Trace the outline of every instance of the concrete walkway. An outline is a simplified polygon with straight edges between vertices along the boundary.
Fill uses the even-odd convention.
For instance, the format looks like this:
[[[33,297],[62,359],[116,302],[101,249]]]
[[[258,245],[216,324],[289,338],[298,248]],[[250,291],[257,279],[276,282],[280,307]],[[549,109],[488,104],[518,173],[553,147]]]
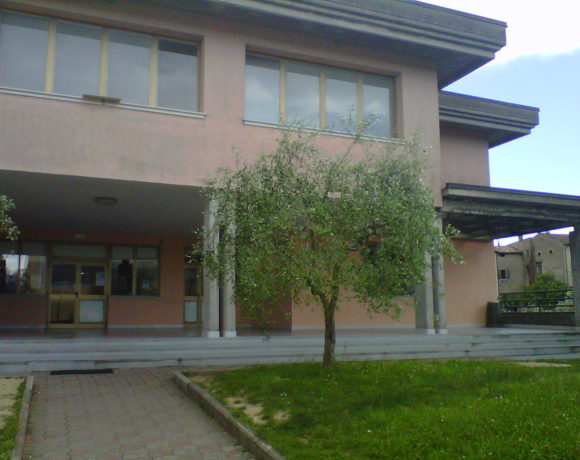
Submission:
[[[46,373],[35,374],[35,384],[29,429],[24,450],[24,458],[57,460],[64,459],[134,459],[243,460],[252,458],[210,418],[180,392],[170,379],[174,368],[150,368],[146,369],[118,369],[112,374],[78,375],[50,375]]]

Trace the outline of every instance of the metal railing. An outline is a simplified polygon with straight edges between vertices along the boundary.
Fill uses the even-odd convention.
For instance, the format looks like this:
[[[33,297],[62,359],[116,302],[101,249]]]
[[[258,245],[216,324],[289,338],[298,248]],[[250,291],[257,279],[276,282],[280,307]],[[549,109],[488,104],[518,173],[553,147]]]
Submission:
[[[542,313],[565,312],[574,312],[574,298],[572,289],[560,289],[558,290],[528,291],[500,294],[499,298],[500,310],[503,313],[524,313],[533,312]]]

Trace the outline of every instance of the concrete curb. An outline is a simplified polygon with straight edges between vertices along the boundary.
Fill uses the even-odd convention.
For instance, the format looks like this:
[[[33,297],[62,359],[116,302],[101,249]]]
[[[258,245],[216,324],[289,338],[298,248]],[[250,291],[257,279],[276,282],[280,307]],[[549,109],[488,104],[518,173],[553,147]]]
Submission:
[[[283,456],[276,452],[273,447],[263,441],[248,427],[233,417],[229,410],[198,385],[194,383],[182,373],[178,371],[173,374],[173,380],[181,390],[189,396],[207,412],[231,435],[235,438],[258,460],[285,460]]]
[[[27,432],[30,410],[34,380],[34,376],[28,376],[26,379],[26,384],[22,399],[15,447],[12,452],[11,460],[21,460],[22,458],[25,440]]]

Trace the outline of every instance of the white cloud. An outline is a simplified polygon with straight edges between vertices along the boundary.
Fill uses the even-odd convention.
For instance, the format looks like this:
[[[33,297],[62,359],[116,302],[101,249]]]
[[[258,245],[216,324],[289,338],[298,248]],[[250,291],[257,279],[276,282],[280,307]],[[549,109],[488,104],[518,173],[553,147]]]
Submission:
[[[496,63],[509,61],[522,56],[537,55],[548,56],[567,53],[580,49],[580,0],[553,0],[549,1],[541,0],[422,0],[425,2],[482,16],[503,21],[508,24],[507,35],[507,45],[496,56]]]

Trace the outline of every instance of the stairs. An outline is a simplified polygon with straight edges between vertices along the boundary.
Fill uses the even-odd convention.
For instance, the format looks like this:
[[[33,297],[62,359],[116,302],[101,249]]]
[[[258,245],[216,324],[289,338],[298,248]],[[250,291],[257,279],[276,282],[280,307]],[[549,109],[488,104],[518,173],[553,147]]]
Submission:
[[[215,366],[322,360],[323,337],[285,336],[272,336],[269,340],[259,336],[233,338],[211,339],[195,337],[160,338],[114,338],[108,337],[86,338],[5,338],[0,341],[0,376],[27,375],[34,371],[170,366]],[[573,332],[500,332],[500,333],[432,335],[412,334],[377,334],[345,336],[338,335],[336,346],[336,356],[340,360],[438,359],[459,358],[506,358],[523,359],[565,357],[580,357],[580,334]]]

